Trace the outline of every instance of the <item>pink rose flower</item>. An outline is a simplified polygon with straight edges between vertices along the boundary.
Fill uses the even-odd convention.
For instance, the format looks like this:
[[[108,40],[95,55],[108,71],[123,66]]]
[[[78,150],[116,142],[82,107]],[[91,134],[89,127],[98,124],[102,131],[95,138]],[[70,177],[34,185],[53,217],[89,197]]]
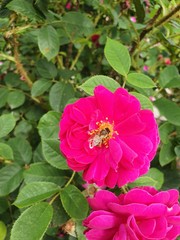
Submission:
[[[143,68],[144,71],[149,71],[149,67],[146,65],[144,65]]]
[[[101,85],[94,89],[94,96],[90,96],[79,100],[72,104],[67,105],[62,116],[60,123],[60,130],[59,137],[61,142],[60,147],[62,153],[66,156],[68,166],[75,171],[83,171],[83,177],[86,182],[91,183],[95,183],[99,186],[107,186],[112,188],[116,185],[121,186],[136,179],[141,175],[147,173],[150,166],[150,162],[155,156],[159,141],[158,128],[153,113],[149,110],[141,110],[140,102],[135,97],[131,95],[124,88],[119,88],[113,93]]]
[[[70,10],[72,6],[71,2],[67,2],[65,8],[68,10]]]
[[[131,15],[130,20],[135,23],[137,22],[136,17],[132,16]]]
[[[100,45],[99,41],[100,35],[99,34],[95,34],[91,36],[91,40],[96,47],[99,47]]]
[[[180,234],[180,206],[178,203],[178,191],[174,189],[166,191],[161,191],[159,192],[155,189],[151,187],[145,187],[132,189],[127,193],[117,196],[113,193],[106,190],[97,191],[94,198],[88,198],[88,201],[93,211],[91,213],[84,221],[83,224],[88,228],[85,232],[86,239],[91,240],[167,240],[175,240]]]
[[[170,58],[166,58],[165,57],[164,62],[166,65],[171,65],[171,61]]]

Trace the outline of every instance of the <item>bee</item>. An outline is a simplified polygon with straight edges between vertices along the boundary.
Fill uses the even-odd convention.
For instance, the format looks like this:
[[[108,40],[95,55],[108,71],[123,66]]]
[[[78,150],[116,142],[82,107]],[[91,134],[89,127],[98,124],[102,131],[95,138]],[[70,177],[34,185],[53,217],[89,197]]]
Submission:
[[[106,128],[102,129],[99,133],[95,134],[91,139],[90,137],[89,144],[89,145],[91,149],[96,146],[101,146],[104,142],[104,140],[108,139],[110,131],[109,128]]]

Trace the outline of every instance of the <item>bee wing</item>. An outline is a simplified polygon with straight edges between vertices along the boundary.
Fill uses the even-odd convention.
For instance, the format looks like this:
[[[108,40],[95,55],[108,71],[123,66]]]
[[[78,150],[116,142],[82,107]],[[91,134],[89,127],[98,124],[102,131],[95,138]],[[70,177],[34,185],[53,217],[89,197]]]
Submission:
[[[91,149],[96,146],[100,144],[102,142],[102,138],[98,135],[96,135],[92,138],[90,138],[89,142],[89,146]]]

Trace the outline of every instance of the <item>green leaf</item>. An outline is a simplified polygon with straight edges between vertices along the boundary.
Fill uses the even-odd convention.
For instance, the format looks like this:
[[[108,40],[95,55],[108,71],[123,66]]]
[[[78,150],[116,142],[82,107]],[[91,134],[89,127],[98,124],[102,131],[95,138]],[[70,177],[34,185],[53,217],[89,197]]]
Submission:
[[[130,68],[131,62],[130,56],[127,48],[119,42],[118,41],[107,38],[107,40],[104,51],[105,55],[107,59],[112,68],[120,74],[126,77],[128,73]]]
[[[31,92],[32,97],[40,96],[41,95],[49,89],[52,84],[52,82],[45,79],[41,79],[37,80],[36,82],[34,82],[32,87]]]
[[[59,48],[60,44],[58,34],[56,30],[50,25],[48,25],[43,27],[39,30],[38,37],[38,45],[41,52],[47,59],[48,61],[55,57],[57,54],[58,56]]]
[[[74,90],[71,84],[61,83],[63,82],[57,82],[59,83],[55,83],[52,87],[49,94],[49,99],[50,105],[54,111],[60,112],[63,111],[64,108],[67,103],[68,100],[74,97]]]
[[[12,1],[7,5],[8,9],[9,9],[16,12],[17,13],[29,18],[33,20],[39,18],[37,14],[36,13],[35,9],[33,8],[32,1],[27,0],[23,0],[23,4],[22,5],[22,0],[14,0]]]
[[[4,80],[5,84],[9,87],[14,87],[12,88],[19,86],[22,82],[22,80],[20,80],[20,76],[19,75],[12,72],[10,72],[6,74],[4,78]]]
[[[173,88],[180,87],[180,78],[179,73],[177,67],[172,65],[173,66],[169,66],[165,68],[160,72],[159,79],[159,83],[162,88]]]
[[[83,195],[80,190],[73,185],[70,185],[60,191],[60,196],[63,206],[66,211],[70,216],[71,217],[77,219],[83,219],[87,216],[88,210],[88,205],[87,201]]]
[[[59,128],[59,123],[61,114],[58,112],[53,111],[49,111],[49,112],[42,116],[42,117],[39,122],[38,126],[39,134],[43,139],[58,139],[58,134],[60,129]]]
[[[48,163],[56,168],[64,170],[69,169],[67,165],[66,160],[60,153],[60,146],[59,148],[60,142],[57,140],[47,139],[43,139],[42,142],[42,146],[43,154],[45,158]]]
[[[6,160],[13,160],[14,159],[13,154],[12,148],[8,145],[4,143],[0,143],[0,158],[2,158]]]
[[[78,38],[79,37],[88,36],[92,34],[94,30],[94,26],[92,21],[87,17],[87,15],[80,12],[68,12],[70,13],[66,13],[62,18],[62,25],[66,32],[70,37],[72,41]]]
[[[36,148],[33,153],[33,161],[34,163],[39,162],[44,162],[45,161],[42,151],[42,143],[40,142],[38,146]]]
[[[164,179],[163,190],[166,189],[164,190],[171,189],[179,189],[180,177],[180,171],[178,169],[170,168],[168,165],[167,167],[163,167]]]
[[[18,187],[21,182],[23,178],[23,171],[20,166],[13,164],[9,165],[8,165],[0,169],[0,196],[5,196],[12,192]]]
[[[155,85],[153,81],[152,82],[151,78],[144,74],[140,73],[132,73],[128,74],[127,78],[127,82],[135,86],[142,88],[151,88],[155,87]]]
[[[15,201],[14,204],[15,205],[19,208],[27,207],[33,204],[49,198],[56,193],[59,192],[60,188],[56,184],[48,182],[33,182],[26,185],[26,186],[22,188]]]
[[[130,94],[131,94],[137,98],[140,102],[141,104],[141,108],[144,109],[149,109],[153,111],[153,105],[149,98],[148,98],[145,96],[139,93],[135,92],[130,92]]]
[[[34,3],[35,8],[41,13],[44,18],[48,13],[48,6],[49,0],[36,0]]]
[[[172,82],[169,82],[166,86],[166,88],[178,88],[179,90],[180,86],[180,75],[176,76],[174,76],[174,78],[170,81]]]
[[[31,107],[30,105],[25,113],[25,116],[29,123],[33,123],[38,121],[42,116],[44,113],[44,112],[43,108],[39,105],[40,106],[36,105],[32,105],[31,103]]]
[[[175,130],[175,126],[168,122],[166,122],[159,127],[160,138],[163,143],[166,144],[169,142],[169,134]]]
[[[20,107],[25,101],[25,95],[22,91],[18,90],[15,90],[11,91],[8,95],[7,102],[12,110],[13,109]]]
[[[133,0],[133,2],[135,6],[137,18],[138,22],[143,23],[145,16],[145,12],[142,2],[139,0]]]
[[[4,107],[6,104],[9,91],[5,86],[4,88],[0,88],[0,108]]]
[[[2,29],[8,27],[9,19],[7,18],[2,18],[2,14],[1,13],[0,24],[0,28]],[[1,9],[3,9],[4,8],[2,3],[1,5]]]
[[[1,197],[0,200],[0,214],[4,213],[9,207],[9,199],[8,201],[7,197]]]
[[[62,203],[60,199],[61,198],[57,198],[53,203],[52,205],[54,210],[53,218],[52,221],[52,225],[56,227],[58,227],[64,224],[69,220],[69,216],[64,209],[62,205]]]
[[[133,187],[140,186],[151,186],[157,188],[155,189],[160,189],[162,186],[164,182],[164,176],[162,172],[155,168],[151,168],[147,174],[140,177],[134,182],[129,184],[129,186],[133,188]]]
[[[180,158],[180,145],[177,145],[174,149],[174,151],[176,155],[176,156]]]
[[[14,114],[5,114],[1,116],[0,117],[0,138],[4,137],[10,133],[13,129],[15,127],[16,121],[13,115]]]
[[[154,104],[159,110],[162,115],[167,118],[167,120],[171,123],[175,125],[180,126],[180,107],[176,104],[173,102],[169,100],[164,98],[161,98],[157,100],[154,103]]]
[[[32,126],[30,122],[23,119],[24,120],[19,121],[14,130],[14,135],[17,136],[27,137],[26,138],[30,135],[29,134],[33,127]]]
[[[120,87],[119,83],[118,83],[113,79],[107,76],[101,75],[96,75],[90,78],[81,85],[78,87],[80,88],[86,92],[87,94],[92,95],[94,94],[94,88],[99,85],[102,85],[108,89],[113,92],[118,88]]]
[[[24,180],[26,184],[33,182],[40,182],[38,181],[45,182],[51,182],[55,183],[60,186],[63,186],[67,180],[64,172],[58,169],[53,167],[46,163],[40,162],[41,163],[37,163],[31,164],[29,168],[25,171],[24,172]]]
[[[0,221],[0,240],[4,240],[6,236],[7,231],[6,224],[5,226],[4,222]]]
[[[84,233],[84,232],[86,229],[83,225],[82,220],[76,220],[76,231],[78,240],[86,240]]]
[[[48,62],[46,59],[42,59],[38,61],[36,65],[38,73],[40,74],[42,78],[52,79],[56,77],[57,73],[57,70],[55,66],[52,62]]]
[[[52,206],[47,203],[43,202],[32,206],[24,211],[16,221],[12,229],[11,234],[10,240],[41,240],[47,229],[48,225],[49,225],[53,215],[53,210]]]
[[[175,159],[175,155],[174,148],[171,142],[166,143],[168,144],[163,144],[160,150],[159,159],[160,165],[163,166],[167,165],[168,164],[174,160]]]
[[[13,149],[14,155],[14,161],[18,163],[23,165],[26,164],[30,163],[30,162],[32,158],[32,148],[30,144],[27,140],[22,137],[14,137],[16,138],[11,138],[8,142],[12,149]]]

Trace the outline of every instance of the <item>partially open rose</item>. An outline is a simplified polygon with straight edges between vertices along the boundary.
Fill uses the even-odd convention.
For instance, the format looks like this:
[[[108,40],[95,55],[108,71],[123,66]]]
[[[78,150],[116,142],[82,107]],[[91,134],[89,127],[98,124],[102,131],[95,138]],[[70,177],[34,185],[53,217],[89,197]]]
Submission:
[[[97,192],[94,198],[88,198],[88,201],[93,211],[84,221],[84,224],[87,228],[85,235],[87,240],[175,240],[180,234],[180,206],[178,202],[178,191],[174,189],[166,191],[158,191],[151,187],[146,187],[142,188],[136,188],[131,190],[125,194],[121,194],[117,197],[115,194],[106,190],[101,190]]]

